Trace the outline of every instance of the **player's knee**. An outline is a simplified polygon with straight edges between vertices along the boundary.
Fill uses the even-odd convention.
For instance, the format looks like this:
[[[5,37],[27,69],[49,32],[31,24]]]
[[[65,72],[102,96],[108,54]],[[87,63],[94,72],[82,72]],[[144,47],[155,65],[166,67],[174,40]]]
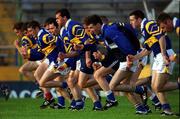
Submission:
[[[81,90],[82,88],[83,90],[84,86],[82,82],[78,82],[78,85]]]
[[[19,67],[19,72],[24,75],[26,72],[22,67],[20,69]]]
[[[156,92],[159,92],[160,91],[160,87],[157,85],[152,85],[152,89]]]
[[[96,71],[93,76],[94,76],[95,80],[98,80],[101,76],[102,78],[102,74],[100,72]]]
[[[67,81],[68,87],[72,88],[76,85],[75,84],[72,78],[69,78]]]

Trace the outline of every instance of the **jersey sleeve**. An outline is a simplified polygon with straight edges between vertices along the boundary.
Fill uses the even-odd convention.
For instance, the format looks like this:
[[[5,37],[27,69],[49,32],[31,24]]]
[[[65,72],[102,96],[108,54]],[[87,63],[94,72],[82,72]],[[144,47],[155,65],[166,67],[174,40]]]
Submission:
[[[24,47],[28,47],[28,48],[32,46],[33,44],[31,40],[26,36],[25,35],[22,39],[22,44],[20,44]]]
[[[71,42],[79,44],[80,43],[84,43],[88,40],[90,39],[90,35],[89,37],[87,33],[86,33],[84,28],[82,27],[84,26],[78,25],[74,25],[72,28],[72,34],[74,37],[71,41]]]
[[[56,41],[56,38],[53,36],[49,34],[44,34],[42,37],[42,39],[45,44],[49,44]]]
[[[35,49],[28,49],[28,60],[33,61],[42,60],[45,56],[43,53],[38,50],[38,48],[33,48]]]
[[[145,28],[147,32],[149,35],[154,37],[158,39],[159,40],[164,34],[158,25],[155,21],[149,21],[145,26]]]

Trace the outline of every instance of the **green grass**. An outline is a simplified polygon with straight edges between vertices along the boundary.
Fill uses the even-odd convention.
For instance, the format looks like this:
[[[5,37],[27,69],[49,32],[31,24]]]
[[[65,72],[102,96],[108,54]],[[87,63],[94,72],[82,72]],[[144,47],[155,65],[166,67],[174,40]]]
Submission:
[[[75,111],[73,112],[67,109],[68,108],[60,110],[54,110],[49,108],[43,110],[39,109],[39,105],[42,103],[42,99],[11,99],[7,101],[3,100],[5,99],[0,99],[0,119],[176,119],[179,117],[173,116],[161,116],[160,113],[162,111],[155,111],[149,100],[149,104],[153,113],[146,115],[137,115],[136,116],[134,107],[129,103],[126,97],[122,96],[118,98],[119,105],[118,106],[111,109],[105,111],[99,112],[92,111],[92,103],[90,99],[87,99],[86,102],[85,109],[80,111]],[[169,101],[171,104],[172,108],[174,112],[179,112],[179,93],[178,91],[168,92]],[[103,103],[105,99],[103,97]],[[69,105],[68,102],[67,105]]]

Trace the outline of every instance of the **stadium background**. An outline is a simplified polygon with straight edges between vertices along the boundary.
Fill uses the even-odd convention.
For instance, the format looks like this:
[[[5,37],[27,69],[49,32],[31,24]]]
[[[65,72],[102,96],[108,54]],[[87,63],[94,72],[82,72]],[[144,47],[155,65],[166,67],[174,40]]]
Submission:
[[[13,24],[18,21],[37,20],[41,23],[43,23],[47,17],[55,17],[55,11],[60,8],[69,8],[71,15],[74,20],[82,21],[82,18],[88,15],[96,14],[101,15],[107,16],[109,20],[113,22],[115,21],[128,22],[128,15],[132,10],[139,9],[144,11],[148,17],[152,19],[156,18],[159,13],[164,11],[168,13],[172,16],[179,17],[179,6],[180,0],[0,0],[0,84],[3,83],[8,84],[12,90],[9,98],[16,98],[33,97],[36,92],[37,87],[30,81],[20,74],[19,75],[18,69],[20,65],[24,62],[13,45],[13,41],[17,38],[15,34],[12,29]],[[171,40],[172,38],[173,47],[177,53],[179,51],[179,40],[175,33],[169,33]],[[176,80],[179,73],[179,65],[176,65],[173,76],[170,78]],[[175,95],[178,99],[177,92],[171,94],[172,100]],[[0,101],[0,107],[7,106]],[[0,109],[0,119],[2,110]]]

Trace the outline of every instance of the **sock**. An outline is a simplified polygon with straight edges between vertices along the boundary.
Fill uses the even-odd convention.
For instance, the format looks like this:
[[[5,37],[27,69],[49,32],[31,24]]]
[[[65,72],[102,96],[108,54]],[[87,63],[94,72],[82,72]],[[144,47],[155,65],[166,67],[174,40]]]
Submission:
[[[70,105],[71,107],[75,107],[76,105],[76,101],[74,100],[72,100]]]
[[[59,96],[58,99],[58,104],[62,106],[65,106],[65,100],[63,96]]]
[[[114,101],[115,101],[115,98],[113,92],[110,90],[106,92],[107,98],[107,100]]]
[[[136,110],[141,111],[146,111],[146,107],[145,109],[144,105],[140,104],[136,104],[135,106]]]
[[[169,104],[167,103],[163,104],[162,105],[162,109],[165,110],[170,110],[171,108]]]
[[[96,101],[95,103],[94,101],[94,107],[101,108],[102,108],[101,102],[100,101]]]
[[[158,98],[153,92],[152,95],[148,98],[154,103],[152,104],[156,104],[155,105],[160,103]]]
[[[142,94],[143,94],[144,90],[142,86],[136,86],[135,89],[135,93]]]
[[[84,106],[84,102],[80,99],[81,100],[76,100],[76,106],[84,107],[82,106]]]
[[[62,82],[60,85],[60,87],[64,89],[68,87],[67,82]]]
[[[50,100],[53,98],[52,94],[50,92],[46,92],[45,95],[45,99]]]

